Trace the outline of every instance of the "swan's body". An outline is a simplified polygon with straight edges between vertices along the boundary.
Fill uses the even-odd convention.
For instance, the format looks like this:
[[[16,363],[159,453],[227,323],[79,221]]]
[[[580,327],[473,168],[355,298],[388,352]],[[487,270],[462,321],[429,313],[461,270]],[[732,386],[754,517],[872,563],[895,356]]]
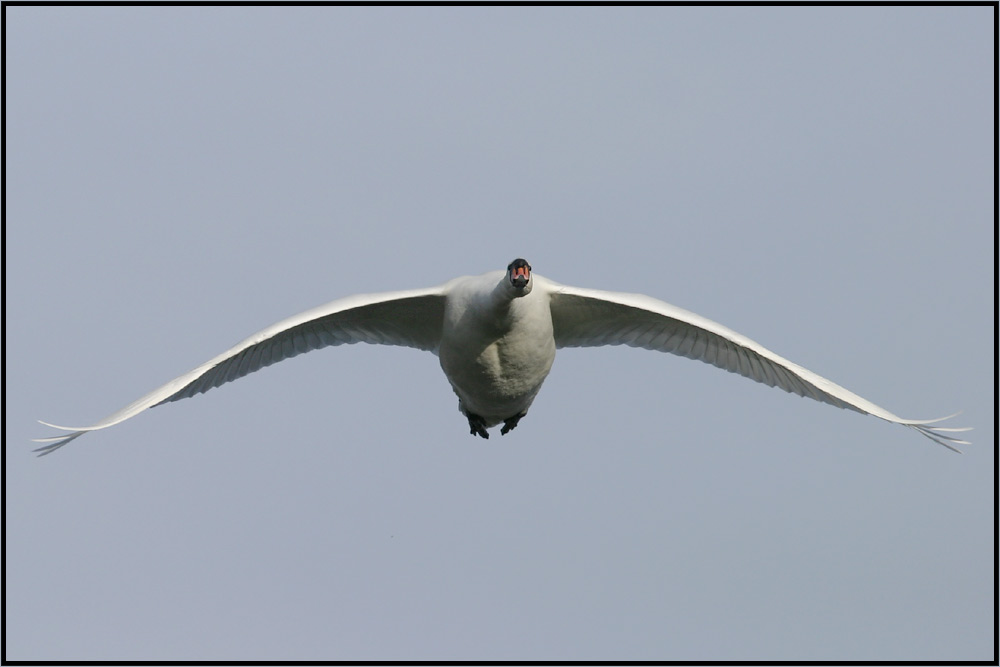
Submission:
[[[470,418],[470,426],[478,418],[476,433],[488,437],[485,428],[511,421],[504,434],[526,413],[551,369],[556,350],[549,304],[544,289],[534,291],[528,282],[522,290],[513,287],[504,272],[495,272],[474,280],[456,281],[448,290],[440,346],[438,352],[441,365],[460,401],[460,410]],[[510,298],[520,291],[524,294]]]
[[[777,355],[749,339],[717,323],[651,297],[563,286],[532,274],[528,263],[518,258],[506,270],[459,278],[434,288],[349,297],[320,306],[272,325],[204,364],[157,389],[96,424],[86,427],[66,427],[42,423],[71,433],[37,440],[49,444],[36,450],[47,455],[88,431],[109,427],[154,406],[199,394],[281,360],[321,347],[359,342],[407,346],[435,353],[459,400],[459,409],[467,416],[472,434],[488,438],[487,428],[503,423],[502,434],[512,430],[528,410],[550,370],[557,348],[622,344],[686,356],[796,394],[910,427],[949,449],[966,442],[948,434],[971,429],[929,426],[941,420],[906,420]]]

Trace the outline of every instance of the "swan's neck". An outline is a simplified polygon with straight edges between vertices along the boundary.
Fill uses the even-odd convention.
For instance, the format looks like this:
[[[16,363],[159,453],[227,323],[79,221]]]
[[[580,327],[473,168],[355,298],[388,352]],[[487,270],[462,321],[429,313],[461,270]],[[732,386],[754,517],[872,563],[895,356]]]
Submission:
[[[513,319],[517,304],[520,298],[528,294],[530,288],[522,290],[515,288],[505,276],[494,286],[489,295],[483,311],[487,318],[493,321],[495,325],[503,329],[509,328]]]
[[[528,287],[524,289],[518,289],[513,286],[505,275],[493,289],[489,297],[490,308],[499,314],[509,312],[512,305],[517,299],[526,295],[530,292],[530,282]]]

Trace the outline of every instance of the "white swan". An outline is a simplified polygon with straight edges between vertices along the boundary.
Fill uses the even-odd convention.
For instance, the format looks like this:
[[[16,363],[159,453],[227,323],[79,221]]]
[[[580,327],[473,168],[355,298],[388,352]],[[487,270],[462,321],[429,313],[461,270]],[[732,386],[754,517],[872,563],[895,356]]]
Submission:
[[[949,417],[931,420],[905,420],[832,382],[777,355],[753,341],[717,323],[648,296],[569,287],[532,275],[529,263],[517,258],[503,271],[458,278],[438,287],[343,298],[278,322],[89,427],[68,427],[40,422],[71,433],[35,440],[47,444],[35,450],[45,456],[85,433],[112,426],[154,406],[190,397],[244,376],[270,364],[325,346],[361,342],[412,347],[437,354],[447,377],[459,399],[459,409],[467,418],[472,434],[488,439],[487,429],[502,422],[501,434],[507,434],[525,415],[551,368],[557,348],[622,344],[686,356],[796,394],[907,426],[955,452],[954,444],[970,444],[948,434],[972,429],[929,426]]]

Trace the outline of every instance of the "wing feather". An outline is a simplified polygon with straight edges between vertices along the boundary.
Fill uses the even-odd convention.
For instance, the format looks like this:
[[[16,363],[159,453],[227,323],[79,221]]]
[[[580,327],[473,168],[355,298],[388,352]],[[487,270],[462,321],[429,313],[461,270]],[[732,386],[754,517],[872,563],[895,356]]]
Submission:
[[[939,444],[958,452],[953,445],[970,443],[946,434],[971,430],[967,428],[945,428],[929,425],[944,419],[926,420],[903,419],[848,390],[774,353],[752,340],[706,318],[648,296],[571,287],[546,281],[549,292],[554,333],[557,348],[623,344],[646,349],[672,353],[705,362],[764,384],[835,406],[871,415],[912,428]]]
[[[225,352],[149,393],[101,421],[86,427],[69,427],[40,422],[71,433],[35,440],[47,445],[35,450],[43,455],[53,452],[86,432],[106,428],[130,418],[151,407],[190,397],[235,380],[272,364],[318,348],[359,342],[405,346],[436,353],[442,329],[445,297],[443,287],[368,295],[359,295],[337,300],[283,320],[251,336]]]

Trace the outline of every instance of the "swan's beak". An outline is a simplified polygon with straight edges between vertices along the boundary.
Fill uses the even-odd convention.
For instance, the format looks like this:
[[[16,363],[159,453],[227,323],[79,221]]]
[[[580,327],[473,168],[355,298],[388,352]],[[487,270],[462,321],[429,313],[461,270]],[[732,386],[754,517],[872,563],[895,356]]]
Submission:
[[[519,266],[511,269],[509,278],[512,284],[515,288],[522,289],[527,285],[530,279],[530,267],[526,266]]]

